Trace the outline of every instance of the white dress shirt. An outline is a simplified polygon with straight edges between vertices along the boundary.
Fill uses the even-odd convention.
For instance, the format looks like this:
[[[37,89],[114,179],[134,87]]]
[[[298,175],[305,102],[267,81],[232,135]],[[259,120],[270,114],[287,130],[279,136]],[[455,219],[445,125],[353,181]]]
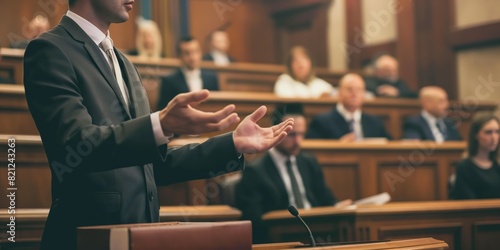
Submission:
[[[188,70],[186,67],[182,68],[182,73],[183,73],[187,83],[188,87],[191,92],[196,91],[202,90],[203,88],[203,83],[201,75],[201,71],[200,69]]]
[[[225,66],[230,64],[230,60],[227,54],[216,50],[215,50],[211,52],[211,54],[214,60],[214,64],[218,65],[219,66]]]
[[[359,109],[352,113],[346,110],[342,103],[338,103],[336,107],[337,111],[341,114],[345,121],[349,123],[349,121],[353,120],[353,128],[355,135],[356,140],[362,140],[364,136],[362,128],[361,119],[362,112]]]
[[[286,168],[286,162],[289,158],[292,166],[292,170],[296,178],[300,193],[304,204],[304,208],[311,208],[311,205],[307,198],[305,189],[297,164],[295,155],[288,157],[284,155],[274,148],[273,148],[268,151],[275,164],[277,168],[283,182],[285,186],[289,199],[289,204],[296,205],[294,196],[291,184],[290,177]]]
[[[436,142],[439,143],[441,143],[445,141],[443,134],[442,134],[437,126],[437,121],[445,123],[444,122],[442,119],[439,119],[435,117],[426,111],[424,110],[422,110],[421,114],[424,119],[428,124],[434,137]]]
[[[98,47],[101,42],[109,35],[109,31],[105,34],[89,21],[75,13],[69,10],[68,9],[66,15],[78,24],[82,29],[92,40]],[[171,136],[165,136],[162,129],[159,116],[159,112],[156,112],[150,115],[152,124],[152,129],[155,137],[155,141],[158,146],[168,143]],[[111,64],[110,60],[106,54],[104,50],[100,49],[105,59]],[[128,98],[127,96],[123,98]],[[126,86],[124,86],[126,90]]]
[[[321,79],[316,77],[310,81],[306,84],[305,84],[294,79],[288,74],[283,74],[279,76],[279,77],[274,87],[274,93],[280,97],[299,98],[317,98],[326,93],[332,96],[337,96],[337,91],[333,86],[327,82]]]

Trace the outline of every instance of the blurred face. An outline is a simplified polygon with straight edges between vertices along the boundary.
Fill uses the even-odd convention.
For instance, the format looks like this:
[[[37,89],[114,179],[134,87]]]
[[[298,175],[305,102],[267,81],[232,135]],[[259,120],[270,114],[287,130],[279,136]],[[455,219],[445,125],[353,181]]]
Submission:
[[[228,51],[229,47],[229,40],[226,32],[218,31],[220,32],[215,32],[212,37],[212,45],[213,49],[217,50],[224,53]]]
[[[302,142],[304,140],[304,136],[306,132],[306,119],[302,116],[286,116],[282,118],[285,120],[291,117],[294,118],[294,126],[292,131],[288,133],[288,134],[282,142],[276,146],[276,149],[285,155],[290,156],[294,155],[295,156],[299,154]]]
[[[145,30],[143,33],[143,38],[144,48],[148,50],[154,49],[154,46],[155,40],[153,32],[150,30]]]
[[[202,55],[201,49],[198,41],[194,40],[189,42],[184,42],[180,44],[180,58],[185,67],[186,67],[190,70],[193,70],[199,68],[200,66]]]
[[[449,108],[449,104],[446,92],[439,90],[440,91],[436,91],[423,99],[422,101],[423,109],[435,117],[439,118],[444,117],[446,116],[448,108]]]
[[[311,60],[303,53],[298,52],[293,55],[293,59],[291,65],[292,70],[295,75],[299,81],[304,82],[308,76],[311,71],[312,63],[311,65]]]
[[[98,19],[102,22],[110,24],[111,23],[119,23],[127,21],[129,18],[128,12],[133,9],[134,0],[89,0]]]
[[[44,17],[40,15],[37,15],[29,24],[29,33],[27,37],[27,38],[32,39],[36,38],[37,37],[41,34],[49,30],[50,29],[50,25],[47,19]]]
[[[498,146],[499,140],[500,127],[499,123],[495,120],[490,120],[490,121],[484,124],[484,125],[479,132],[477,136],[479,146],[479,150],[484,151],[491,152],[496,150]]]
[[[348,111],[353,112],[356,110],[361,108],[364,100],[365,90],[365,85],[364,81],[361,77],[357,75],[347,76],[342,79],[339,89],[338,96],[339,100],[344,106]]]
[[[399,77],[398,63],[394,58],[386,56],[379,58],[375,72],[375,75],[379,78],[387,80],[393,82],[397,81]]]

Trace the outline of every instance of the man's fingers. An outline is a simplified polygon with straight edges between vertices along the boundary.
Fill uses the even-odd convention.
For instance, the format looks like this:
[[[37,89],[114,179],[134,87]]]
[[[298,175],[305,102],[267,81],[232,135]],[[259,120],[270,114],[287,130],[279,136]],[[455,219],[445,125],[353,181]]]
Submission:
[[[265,115],[267,111],[267,107],[265,106],[261,106],[251,114],[248,116],[250,120],[256,123],[259,120]]]
[[[287,135],[287,132],[283,132],[279,134],[272,139],[271,140],[270,144],[267,148],[269,149],[275,146],[281,142]]]
[[[223,130],[231,125],[240,121],[240,118],[236,115],[238,114],[233,113],[217,123],[212,123],[204,125],[203,131],[201,133],[213,132]]]
[[[228,105],[222,109],[216,112],[206,112],[198,110],[194,108],[190,108],[194,111],[193,114],[193,119],[191,119],[195,122],[204,123],[217,123],[231,115],[235,109],[235,105],[231,104],[229,105]]]
[[[209,95],[209,91],[204,89],[199,91],[184,93],[178,95],[173,99],[178,101],[176,103],[182,106],[185,106],[191,103],[196,103],[201,102],[207,99]]]
[[[293,118],[290,118],[284,121],[279,124],[275,125],[272,128],[271,126],[272,131],[276,134],[276,132],[281,130],[283,128],[289,125],[292,125],[293,127],[294,122]]]

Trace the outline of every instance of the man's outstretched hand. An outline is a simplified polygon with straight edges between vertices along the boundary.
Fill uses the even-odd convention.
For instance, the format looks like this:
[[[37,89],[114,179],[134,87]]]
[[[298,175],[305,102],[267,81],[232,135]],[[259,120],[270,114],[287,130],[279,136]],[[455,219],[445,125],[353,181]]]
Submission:
[[[267,109],[265,106],[261,106],[255,111],[244,119],[238,126],[233,133],[233,139],[236,150],[240,153],[258,153],[266,151],[276,145],[287,136],[287,133],[291,131],[293,127],[293,119],[288,119],[277,125],[265,128],[260,127],[257,123],[266,113]]]
[[[165,135],[176,134],[184,135],[189,134],[199,134],[213,132],[222,130],[234,123],[236,123],[240,120],[236,113],[232,113],[235,109],[235,105],[229,105],[222,109],[216,112],[204,112],[190,106],[192,105],[206,100],[209,95],[209,91],[205,90],[200,91],[185,93],[177,95],[173,100],[168,103],[167,107],[160,111],[160,122]]]

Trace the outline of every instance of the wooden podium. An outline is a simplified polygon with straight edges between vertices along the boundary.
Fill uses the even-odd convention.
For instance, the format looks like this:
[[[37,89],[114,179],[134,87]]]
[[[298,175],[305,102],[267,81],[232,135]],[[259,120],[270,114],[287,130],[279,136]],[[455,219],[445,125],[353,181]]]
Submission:
[[[156,250],[173,249],[177,250],[188,249],[205,249],[212,250],[252,249],[252,240],[251,225],[250,221],[234,221],[232,222],[197,222],[193,223],[185,222],[152,223],[115,225],[104,226],[82,227],[78,228],[77,233],[77,250]]]
[[[417,239],[413,239],[392,241],[383,242],[365,243],[359,243],[340,245],[324,246],[314,247],[316,248],[310,247],[310,248],[303,244],[299,242],[280,243],[264,244],[253,245],[253,250],[271,250],[294,249],[321,249],[344,250],[382,250],[389,249],[393,250],[404,249],[414,249],[429,250],[448,249],[448,245],[443,241],[432,238],[421,238]]]

